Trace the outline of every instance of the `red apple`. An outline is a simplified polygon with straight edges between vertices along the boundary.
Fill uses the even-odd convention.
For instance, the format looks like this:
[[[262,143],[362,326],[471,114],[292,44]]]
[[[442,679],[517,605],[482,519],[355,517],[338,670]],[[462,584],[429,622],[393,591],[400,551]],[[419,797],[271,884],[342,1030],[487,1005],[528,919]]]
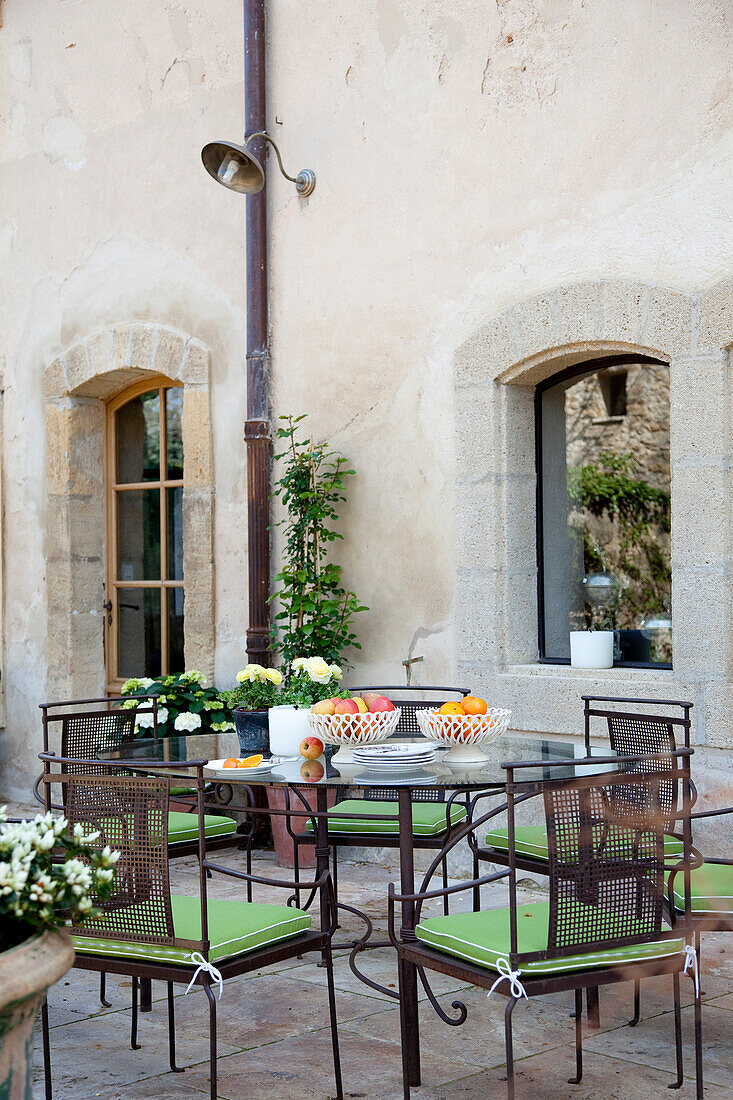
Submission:
[[[377,696],[371,703],[369,708],[371,713],[377,713],[394,711],[395,707],[390,700],[383,696]]]
[[[299,747],[300,754],[307,760],[315,760],[324,753],[324,745],[320,739],[314,736],[307,736],[301,743]]]
[[[359,713],[359,708],[357,703],[352,699],[339,699],[335,705],[335,714],[354,714]]]
[[[317,760],[307,760],[300,766],[300,772],[301,778],[308,782],[314,783],[319,781],[323,778],[325,771],[323,764]]]

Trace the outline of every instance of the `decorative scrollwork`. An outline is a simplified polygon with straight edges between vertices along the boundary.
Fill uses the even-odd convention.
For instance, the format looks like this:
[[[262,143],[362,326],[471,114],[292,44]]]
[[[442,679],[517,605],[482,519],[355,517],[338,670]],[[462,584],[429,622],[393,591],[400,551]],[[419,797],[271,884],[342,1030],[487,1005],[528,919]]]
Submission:
[[[462,1001],[455,1000],[451,1002],[451,1007],[459,1013],[455,1019],[448,1015],[439,1003],[429,983],[423,967],[418,966],[417,969],[423,987],[432,1006],[441,1019],[447,1024],[451,1026],[461,1026],[467,1018],[468,1012],[466,1005]]]

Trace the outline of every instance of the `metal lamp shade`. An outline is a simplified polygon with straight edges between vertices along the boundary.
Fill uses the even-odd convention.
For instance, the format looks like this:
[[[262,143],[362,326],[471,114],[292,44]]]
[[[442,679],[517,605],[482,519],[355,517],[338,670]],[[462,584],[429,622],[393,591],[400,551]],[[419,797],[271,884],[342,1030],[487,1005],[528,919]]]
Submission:
[[[227,142],[214,142],[206,145],[203,149],[201,155],[204,166],[211,176],[224,186],[238,193],[253,194],[263,190],[265,180],[263,168],[257,159],[246,147]]]

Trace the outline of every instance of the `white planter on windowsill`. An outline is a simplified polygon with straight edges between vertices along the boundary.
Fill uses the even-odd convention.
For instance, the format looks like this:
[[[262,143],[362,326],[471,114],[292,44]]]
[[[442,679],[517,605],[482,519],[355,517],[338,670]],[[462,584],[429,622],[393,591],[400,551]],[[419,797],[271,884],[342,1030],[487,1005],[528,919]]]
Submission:
[[[612,668],[614,653],[614,632],[610,630],[604,631],[570,631],[570,642],[571,666],[576,668],[599,669]]]
[[[299,752],[299,747],[304,738],[308,737],[311,732],[308,720],[309,709],[296,707],[292,705],[279,705],[269,708],[269,741],[270,751],[273,755],[284,756],[297,756]]]

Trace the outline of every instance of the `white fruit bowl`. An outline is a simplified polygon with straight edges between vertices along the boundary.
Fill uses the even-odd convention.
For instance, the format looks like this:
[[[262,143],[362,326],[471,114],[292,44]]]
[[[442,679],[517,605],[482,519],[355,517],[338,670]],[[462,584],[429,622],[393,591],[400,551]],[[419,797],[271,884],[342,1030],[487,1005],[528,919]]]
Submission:
[[[480,750],[482,746],[497,740],[507,730],[512,711],[495,707],[482,715],[442,715],[433,710],[423,709],[416,712],[417,721],[424,736],[428,739],[447,746],[450,750],[444,758],[448,763],[463,764],[473,764],[485,762],[488,757]]]
[[[353,762],[352,748],[370,744],[375,744],[386,740],[395,732],[401,716],[401,708],[396,708],[391,711],[370,713],[327,715],[308,713],[308,720],[312,733],[328,745],[340,745],[339,751],[331,758],[334,764]]]

